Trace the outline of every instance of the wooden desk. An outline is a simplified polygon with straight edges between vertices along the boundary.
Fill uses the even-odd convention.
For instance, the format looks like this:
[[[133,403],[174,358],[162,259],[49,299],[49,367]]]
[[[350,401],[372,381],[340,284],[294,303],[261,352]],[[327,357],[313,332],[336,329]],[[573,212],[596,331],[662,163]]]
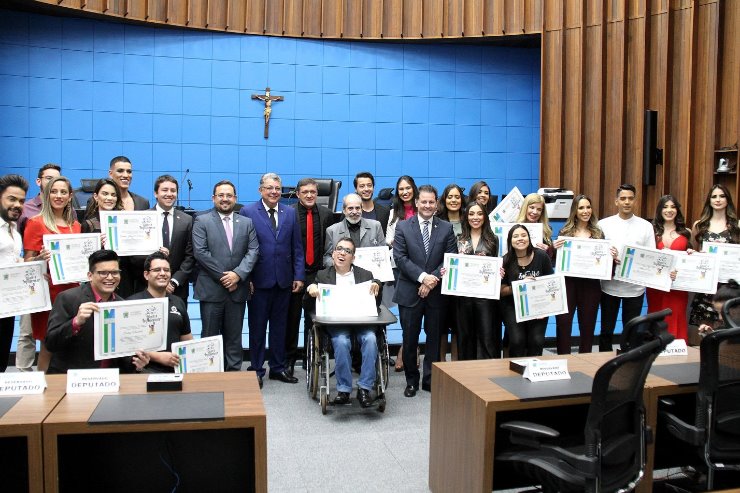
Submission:
[[[27,451],[27,455],[28,491],[32,492],[44,492],[43,475],[42,432],[42,422],[64,396],[66,380],[57,376],[47,376],[47,388],[43,394],[22,396],[18,402],[6,413],[0,419],[0,446],[13,455],[13,460],[17,459],[19,466],[23,467],[21,453]],[[25,448],[15,448],[11,451],[7,447],[18,443],[14,439],[25,440]],[[3,462],[2,466],[4,470],[8,471],[12,468],[14,463]],[[4,478],[4,488],[9,486]]]
[[[225,419],[212,421],[106,424],[88,425],[88,421],[104,394],[67,394],[43,423],[44,463],[44,479],[47,492],[57,492],[61,484],[85,481],[87,489],[127,491],[162,490],[158,485],[168,481],[170,490],[175,483],[174,474],[165,473],[166,478],[150,476],[148,468],[158,466],[157,473],[171,466],[182,478],[179,491],[206,491],[205,484],[213,491],[230,490],[224,483],[248,469],[253,477],[246,478],[241,491],[267,492],[266,414],[257,380],[252,372],[186,374],[183,384],[183,392],[224,392]],[[120,394],[146,394],[146,375],[121,375]],[[108,459],[109,463],[96,478],[97,467],[91,466]],[[222,474],[225,468],[235,468],[231,475]]]

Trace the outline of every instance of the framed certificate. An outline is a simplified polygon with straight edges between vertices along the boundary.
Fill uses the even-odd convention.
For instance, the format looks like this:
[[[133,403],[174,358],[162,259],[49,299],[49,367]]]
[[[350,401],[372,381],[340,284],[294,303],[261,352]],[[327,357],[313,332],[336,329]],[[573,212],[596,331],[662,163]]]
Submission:
[[[568,307],[565,283],[565,277],[561,274],[552,274],[554,275],[543,276],[534,280],[512,281],[512,293],[514,301],[517,322],[522,322],[530,320],[543,318],[568,312]]]
[[[101,248],[100,234],[96,233],[89,234],[43,234],[43,243],[45,248],[52,253],[49,263],[49,272],[53,285],[87,281],[88,265],[88,259],[91,254]]]
[[[605,280],[611,280],[613,262],[610,250],[610,242],[606,240],[569,237],[560,239],[564,240],[563,246],[557,250],[556,263],[556,272],[571,277],[587,278]]]
[[[509,231],[518,223],[491,223],[491,228],[494,234],[498,237],[499,243],[499,257],[503,257],[508,252],[507,242]],[[526,227],[530,236],[530,241],[533,246],[539,243],[544,243],[543,236],[543,227],[542,223],[522,223],[522,225]]]
[[[718,256],[721,267],[718,277],[718,282],[725,283],[732,279],[740,282],[740,245],[723,243],[705,242],[702,247],[706,253]]]
[[[175,369],[175,373],[199,373],[220,372],[224,372],[224,359],[222,335],[219,335],[186,341],[178,342],[172,344],[171,352],[175,354],[179,357],[179,364]]]
[[[103,303],[98,303],[99,311],[94,314],[94,356],[96,360],[100,360],[134,355],[137,350],[150,351],[159,351],[165,349],[167,337],[167,328],[169,300],[165,297],[139,300]]]
[[[447,269],[442,280],[441,293],[446,295],[493,299],[499,299],[501,282],[500,270],[503,260],[499,257],[445,253],[443,266]]]
[[[489,215],[490,223],[511,223],[516,221],[523,203],[524,197],[517,187],[515,186],[502,200]]]
[[[381,282],[389,282],[394,281],[391,260],[391,255],[392,251],[386,246],[378,247],[364,247],[356,248],[355,253],[354,265],[356,265],[372,272],[374,277]]]
[[[663,291],[670,291],[672,283],[670,274],[674,269],[676,257],[670,250],[659,250],[652,248],[625,245],[620,254],[620,262],[615,271],[614,279]]]
[[[100,211],[100,220],[102,232],[106,235],[106,246],[121,256],[148,255],[159,249],[162,245],[162,236],[161,231],[162,227],[161,218],[157,211]]]
[[[21,262],[0,266],[0,318],[4,318],[19,315],[47,311],[51,310],[51,303],[48,284],[44,278],[47,268],[47,261],[36,261],[32,262]]]

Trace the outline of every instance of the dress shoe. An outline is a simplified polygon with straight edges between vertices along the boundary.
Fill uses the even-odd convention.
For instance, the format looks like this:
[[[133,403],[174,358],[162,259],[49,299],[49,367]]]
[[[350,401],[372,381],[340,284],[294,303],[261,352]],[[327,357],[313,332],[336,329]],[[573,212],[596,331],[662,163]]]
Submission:
[[[357,398],[362,408],[367,408],[372,406],[372,399],[368,390],[359,387],[357,394]]]
[[[298,379],[294,377],[289,375],[285,370],[281,372],[269,372],[269,379],[273,380],[277,380],[281,381],[285,383],[290,383],[294,384],[298,382]]]
[[[418,390],[418,386],[407,385],[405,388],[404,392],[404,396],[407,397],[414,397],[416,394]]]
[[[257,376],[259,385],[259,388],[262,389],[263,387],[263,377],[259,376]]]
[[[289,376],[293,377],[294,375],[294,369],[296,362],[296,360],[289,360],[286,366],[286,371],[285,371]]]
[[[431,392],[431,384],[422,384],[421,387],[422,390],[427,392]]]
[[[338,392],[337,396],[334,398],[333,403],[335,405],[347,405],[351,404],[350,399],[350,393],[346,392]]]

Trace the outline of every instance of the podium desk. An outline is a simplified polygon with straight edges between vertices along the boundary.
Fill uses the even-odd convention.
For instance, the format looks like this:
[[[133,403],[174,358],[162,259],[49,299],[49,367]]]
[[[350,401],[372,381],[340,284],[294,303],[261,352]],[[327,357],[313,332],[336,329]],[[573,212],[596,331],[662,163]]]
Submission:
[[[31,492],[44,492],[43,480],[42,423],[47,416],[64,396],[66,381],[63,377],[55,376],[46,376],[47,388],[43,394],[17,396],[18,400],[0,419],[0,447],[2,451],[3,489],[7,491],[27,490]]]
[[[67,394],[43,423],[44,477],[46,492],[79,490],[114,491],[169,491],[178,484],[178,491],[244,491],[267,492],[266,414],[256,376],[251,372],[185,374],[182,392],[146,392],[146,374],[120,376],[120,392],[111,394]],[[146,402],[147,397],[186,393],[223,393],[223,418],[151,422],[114,422],[90,424],[89,420],[104,396],[133,396]]]

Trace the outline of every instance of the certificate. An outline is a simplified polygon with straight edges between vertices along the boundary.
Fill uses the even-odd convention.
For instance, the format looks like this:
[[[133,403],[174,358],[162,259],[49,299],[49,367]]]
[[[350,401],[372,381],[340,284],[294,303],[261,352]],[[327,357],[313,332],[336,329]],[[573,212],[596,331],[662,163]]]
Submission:
[[[100,220],[102,231],[106,236],[106,246],[121,256],[142,255],[148,255],[162,247],[161,218],[157,211],[100,211]]]
[[[554,274],[530,280],[515,281],[511,284],[515,307],[516,321],[521,322],[566,313],[568,309],[565,281],[565,277],[561,274]]]
[[[672,284],[671,289],[676,290],[710,294],[716,293],[719,273],[720,260],[719,256],[701,253],[693,253],[690,255],[685,252],[674,252],[676,259],[675,271],[677,269],[676,278]]]
[[[150,351],[158,351],[166,348],[168,312],[169,300],[165,297],[140,300],[102,303],[98,303],[99,311],[94,314],[94,354],[95,360],[100,360],[133,355],[137,350]]]
[[[614,279],[667,292],[671,289],[672,281],[669,274],[674,270],[676,256],[669,250],[659,250],[652,248],[624,245],[619,258],[620,262],[615,271]]]
[[[499,257],[503,257],[508,252],[507,242],[509,231],[518,223],[491,223],[491,228],[494,234],[498,237],[499,243]],[[522,223],[522,225],[526,227],[530,236],[530,241],[533,246],[539,243],[544,243],[543,236],[543,227],[542,223]]]
[[[218,335],[189,341],[177,342],[172,344],[171,352],[175,354],[179,357],[179,364],[175,369],[175,373],[179,374],[184,373],[199,373],[220,372],[224,372],[224,359],[222,335]]]
[[[502,200],[493,211],[489,215],[490,223],[511,223],[516,221],[523,203],[524,198],[519,189],[515,186]]]
[[[500,270],[503,260],[499,257],[445,253],[443,266],[447,269],[442,280],[441,293],[446,295],[493,299],[499,299],[501,281]]]
[[[705,242],[703,245],[704,251],[710,254],[717,255],[720,259],[720,263],[721,267],[718,278],[718,282],[725,283],[732,279],[740,282],[740,245],[723,243]]]
[[[556,272],[564,274],[565,276],[606,280],[610,280],[612,276],[613,261],[610,251],[610,244],[608,240],[569,237],[560,239],[565,240],[563,246],[557,250],[556,263]]]
[[[356,248],[354,261],[354,265],[356,265],[372,272],[374,277],[381,282],[389,282],[394,281],[391,260],[391,250],[386,246],[378,247],[364,247]]]
[[[52,284],[56,285],[77,282],[87,281],[88,265],[88,259],[91,254],[101,248],[100,234],[43,234],[43,243],[45,248],[52,253],[49,263],[49,268]]]
[[[0,267],[0,318],[10,317],[18,315],[52,310],[48,284],[44,278],[47,262],[43,261],[34,262],[20,262]]]
[[[331,317],[347,319],[371,317],[377,317],[378,313],[375,298],[370,292],[370,285],[372,281],[368,281],[363,283],[352,285],[344,285],[340,286],[325,284],[318,284],[318,288],[319,292],[316,304],[316,315],[320,317]]]

